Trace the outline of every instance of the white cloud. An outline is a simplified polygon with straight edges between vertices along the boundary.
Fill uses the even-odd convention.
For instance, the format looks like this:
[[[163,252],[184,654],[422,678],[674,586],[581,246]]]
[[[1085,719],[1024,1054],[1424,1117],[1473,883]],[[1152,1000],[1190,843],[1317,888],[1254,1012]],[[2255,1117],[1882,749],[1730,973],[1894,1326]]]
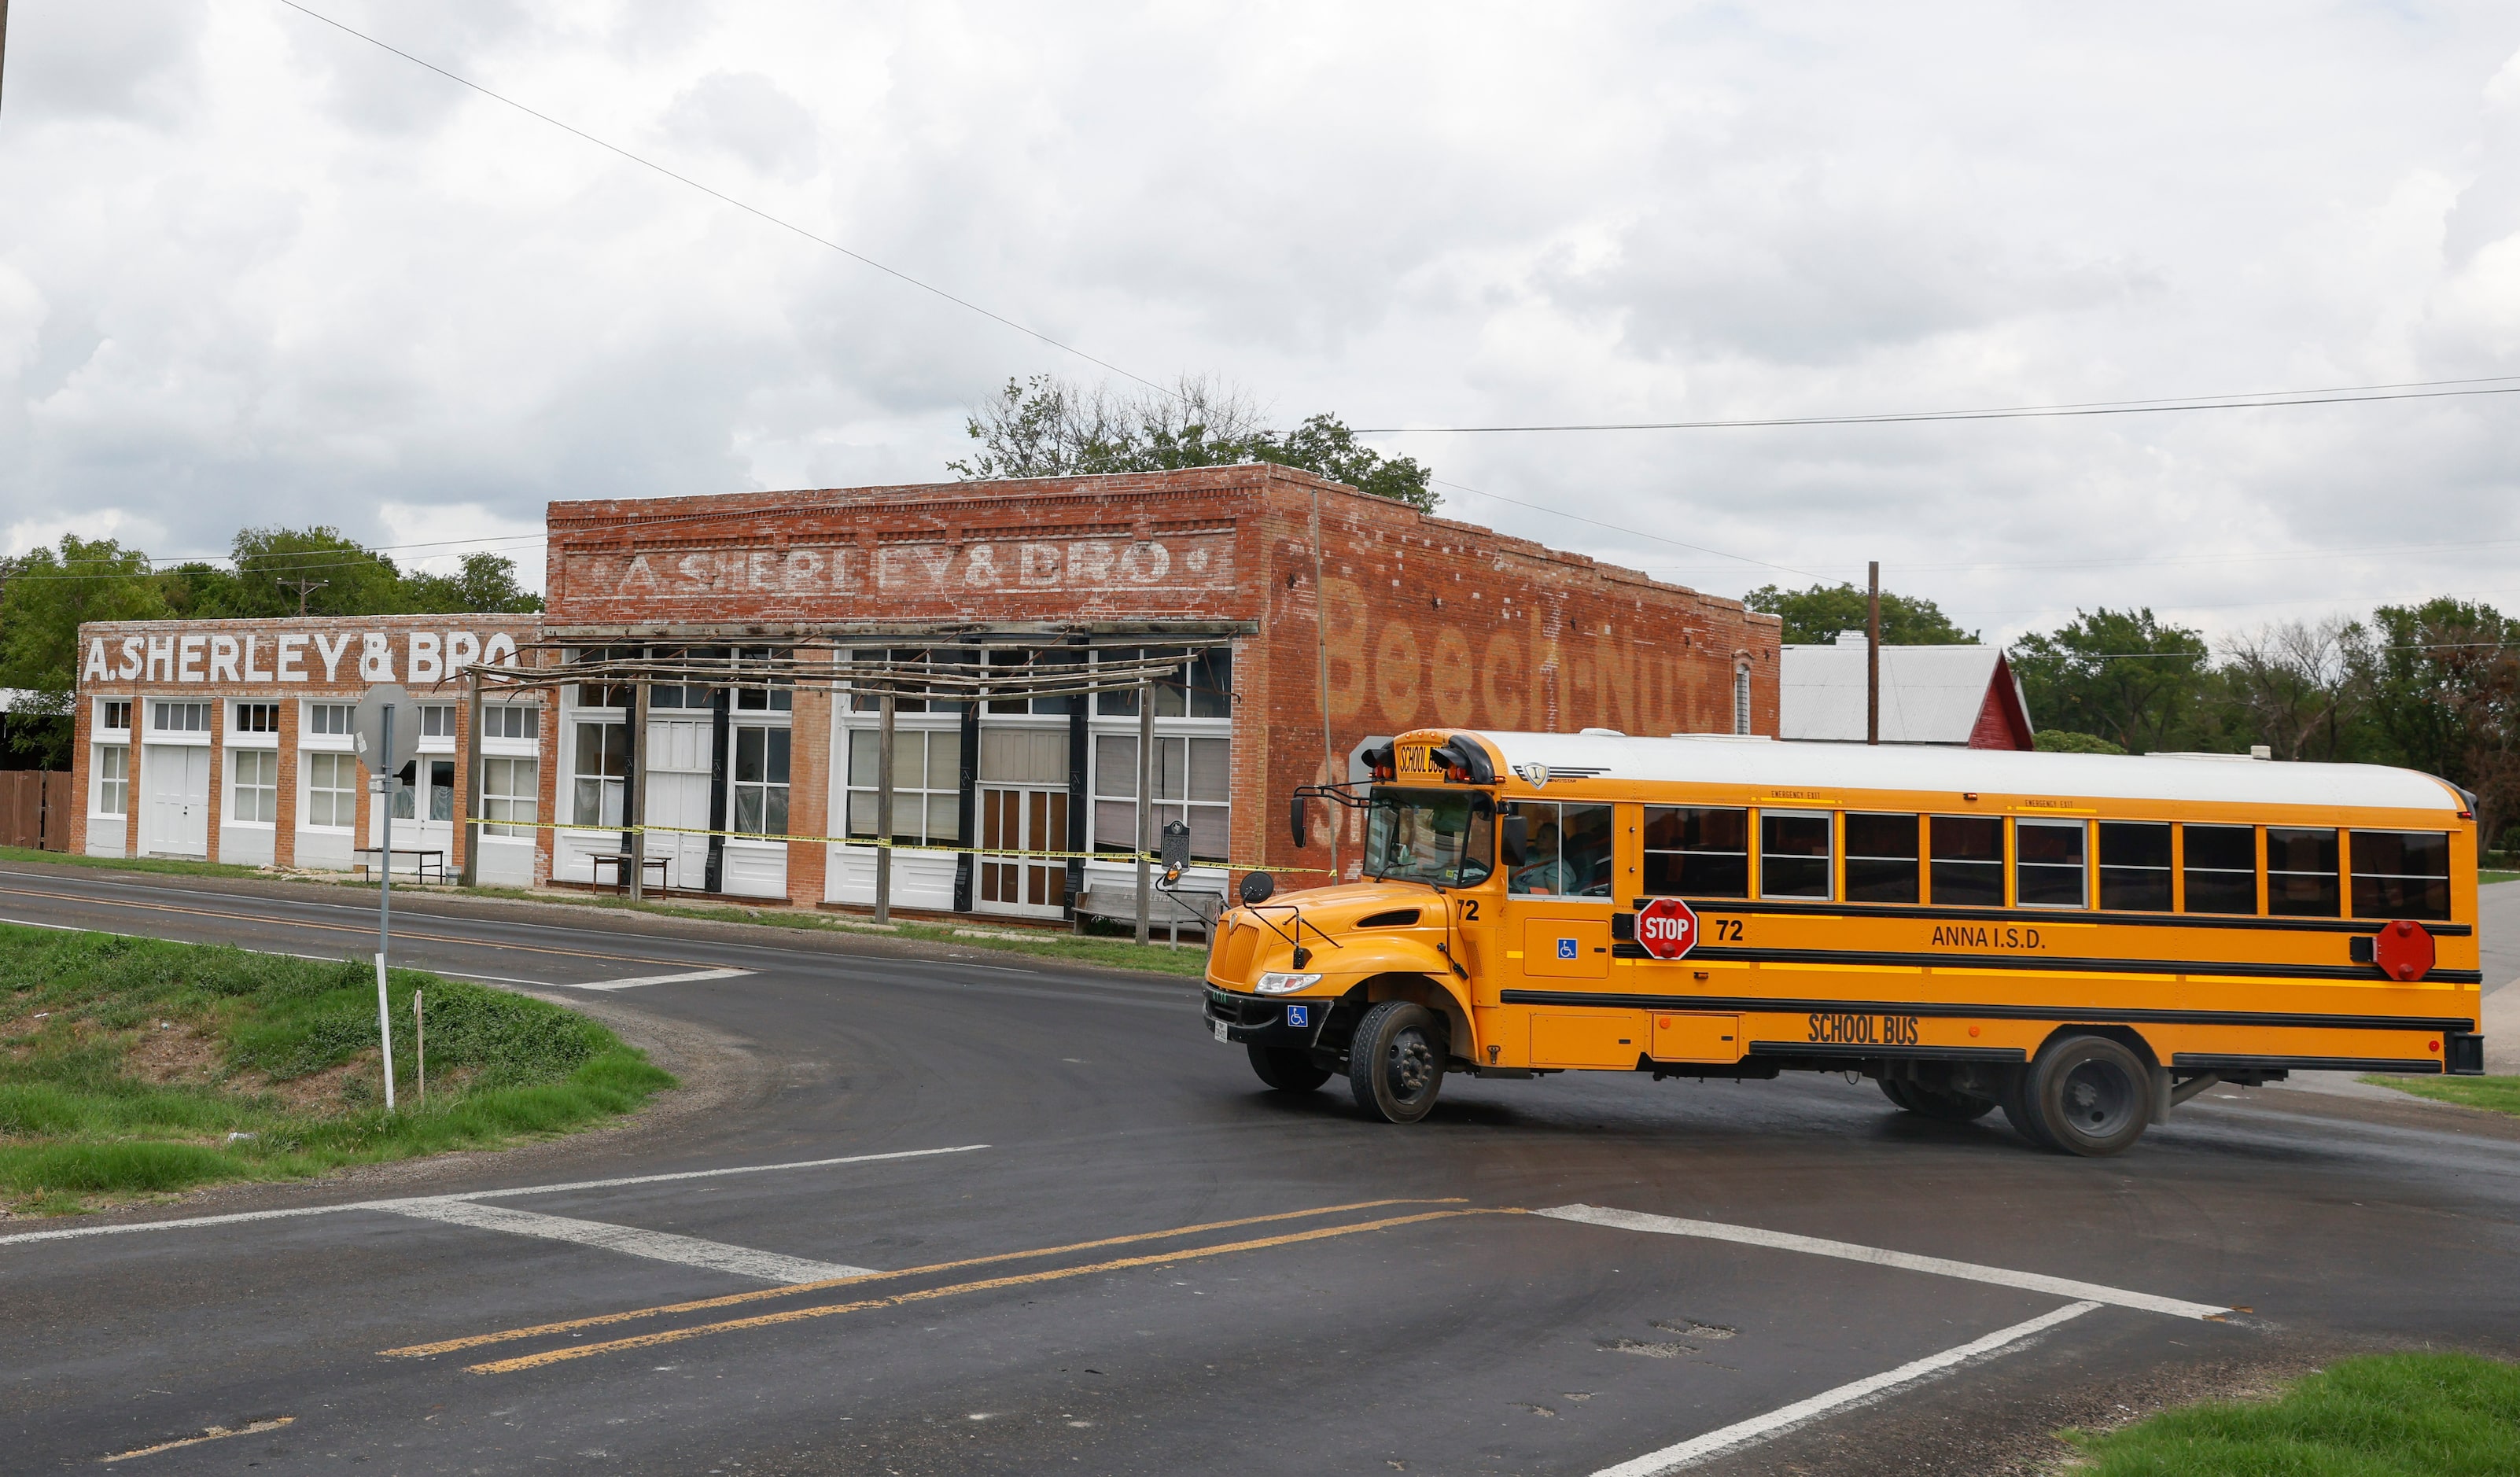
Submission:
[[[1209,372],[1244,384],[1287,419],[1330,409],[1357,425],[1702,418],[2091,400],[2520,372],[2520,13],[2481,2],[2394,8],[1580,7],[851,7],[326,0],[341,20],[1149,379]],[[330,522],[383,544],[536,529],[544,500],[922,479],[962,451],[962,410],[1011,375],[1088,366],[264,0],[112,8],[18,0],[0,142],[0,516],[14,540],[105,527],[168,554],[222,549],[240,524]],[[1839,579],[1869,559],[1993,634],[2057,621],[2077,605],[2144,604],[2212,626],[2502,583],[2520,533],[2512,397],[2308,410],[1831,430],[1389,439],[1455,482]],[[1453,513],[1729,592],[1803,578],[1462,495]]]
[[[29,516],[12,522],[0,539],[7,555],[16,556],[40,548],[57,548],[65,536],[73,535],[90,540],[122,536],[130,520],[119,510],[106,509],[57,517]]]

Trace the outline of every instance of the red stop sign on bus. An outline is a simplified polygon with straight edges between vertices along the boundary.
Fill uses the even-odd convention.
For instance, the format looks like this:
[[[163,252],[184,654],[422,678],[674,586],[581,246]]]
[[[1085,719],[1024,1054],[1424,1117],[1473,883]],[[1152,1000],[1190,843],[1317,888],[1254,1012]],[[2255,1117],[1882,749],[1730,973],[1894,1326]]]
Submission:
[[[1637,942],[1654,959],[1677,960],[1688,954],[1698,939],[1699,919],[1685,901],[1667,897],[1652,900],[1638,914],[1636,927]]]

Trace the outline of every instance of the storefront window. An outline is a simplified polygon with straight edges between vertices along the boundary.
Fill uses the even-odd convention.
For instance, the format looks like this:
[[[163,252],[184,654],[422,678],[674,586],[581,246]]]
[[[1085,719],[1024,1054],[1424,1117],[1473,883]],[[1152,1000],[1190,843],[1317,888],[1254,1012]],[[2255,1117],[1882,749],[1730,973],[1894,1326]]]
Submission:
[[[778,677],[769,679],[771,685],[764,687],[736,687],[733,695],[733,707],[739,711],[764,711],[785,712],[792,709],[792,678]],[[764,648],[742,649],[738,652],[740,673],[745,662],[754,664],[756,671],[774,660],[788,655],[787,651]]]
[[[271,749],[232,749],[227,756],[232,778],[227,820],[234,823],[254,824],[273,824],[277,818],[278,752]]]
[[[896,841],[929,844],[959,843],[961,738],[959,731],[896,731],[893,781],[893,834]],[[873,837],[876,833],[880,733],[873,729],[857,729],[849,732],[846,825],[850,837]]]
[[[615,827],[622,824],[624,789],[628,765],[628,725],[620,722],[581,719],[575,723],[570,824],[583,827]]]
[[[1232,717],[1232,649],[1221,646],[1187,650],[1156,649],[1101,649],[1097,653],[1098,663],[1124,662],[1173,655],[1182,658],[1179,666],[1154,681],[1154,716],[1226,719]],[[1103,716],[1137,716],[1138,692],[1130,687],[1097,694],[1097,712]]]
[[[538,709],[532,705],[519,703],[485,704],[483,711],[483,738],[488,739],[533,739],[537,733]]]
[[[499,836],[530,836],[532,823],[538,820],[539,759],[522,757],[486,757],[483,762],[483,820],[494,823],[487,828],[487,834]]]
[[[784,835],[788,833],[790,741],[789,730],[784,727],[739,726],[734,731],[732,802],[734,813],[729,829],[745,834]]]
[[[319,752],[302,755],[307,779],[305,826],[347,829],[355,826],[357,790],[357,768],[354,756],[343,753]]]
[[[1159,842],[1163,825],[1178,820],[1190,826],[1192,858],[1196,861],[1220,862],[1229,859],[1230,818],[1230,738],[1159,736],[1155,739],[1154,804],[1148,827],[1149,849]],[[1100,852],[1134,853],[1137,849],[1138,740],[1134,735],[1102,735],[1095,739],[1094,848]]]
[[[95,746],[96,759],[95,772],[97,777],[94,814],[119,816],[128,815],[128,745],[101,744]]]

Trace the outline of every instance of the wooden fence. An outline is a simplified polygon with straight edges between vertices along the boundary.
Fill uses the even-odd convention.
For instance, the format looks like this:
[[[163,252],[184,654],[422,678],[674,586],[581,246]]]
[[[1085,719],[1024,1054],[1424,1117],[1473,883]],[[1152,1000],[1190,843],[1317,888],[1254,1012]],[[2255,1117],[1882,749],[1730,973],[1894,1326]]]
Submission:
[[[68,849],[73,798],[72,776],[67,772],[0,771],[0,845],[65,851]]]

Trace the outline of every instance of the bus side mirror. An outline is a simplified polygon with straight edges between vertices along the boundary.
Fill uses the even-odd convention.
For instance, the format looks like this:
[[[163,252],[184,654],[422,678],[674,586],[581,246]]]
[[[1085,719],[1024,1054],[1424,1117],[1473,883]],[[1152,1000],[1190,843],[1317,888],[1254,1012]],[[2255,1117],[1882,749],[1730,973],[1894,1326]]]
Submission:
[[[1289,797],[1289,828],[1294,847],[1300,851],[1307,846],[1306,803],[1304,797],[1298,794]]]
[[[1527,816],[1516,814],[1503,818],[1500,825],[1501,856],[1505,866],[1520,866],[1525,862],[1529,841],[1529,822]]]
[[[1241,901],[1248,906],[1256,907],[1266,903],[1273,897],[1276,890],[1274,876],[1264,872],[1253,872],[1244,876],[1238,889]]]

